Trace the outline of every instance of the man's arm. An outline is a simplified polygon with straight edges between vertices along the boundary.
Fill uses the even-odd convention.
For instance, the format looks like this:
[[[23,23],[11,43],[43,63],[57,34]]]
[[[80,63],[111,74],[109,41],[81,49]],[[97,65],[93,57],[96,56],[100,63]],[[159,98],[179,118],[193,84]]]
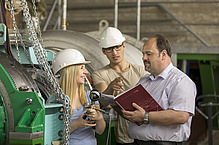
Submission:
[[[186,123],[188,121],[190,114],[187,112],[183,111],[167,110],[162,110],[164,111],[159,111],[149,112],[149,122],[156,124],[163,125],[177,125]]]
[[[103,93],[103,92],[107,87],[106,83],[102,82],[98,84],[93,87],[98,90],[102,93]]]
[[[120,82],[123,80],[121,77],[118,77],[116,78],[107,86],[105,82],[101,82],[98,84],[94,85],[94,88],[100,91],[101,93],[108,94],[112,95],[114,90],[123,92],[121,89],[121,87],[124,85]]]
[[[103,77],[99,71],[96,71],[92,73],[92,78],[94,86],[94,88],[98,90],[102,93],[104,92],[102,91],[105,91],[108,86],[105,81]]]
[[[113,81],[107,86],[105,82],[101,82],[98,84],[94,85],[94,88],[98,90],[102,93],[104,94],[108,94],[113,95],[114,89],[116,90],[120,90],[118,91],[122,92],[123,92],[123,90],[121,91],[120,91],[121,88],[120,89],[120,85],[119,87],[118,84],[121,79],[122,78],[117,78]],[[109,106],[101,97],[99,100],[100,103],[102,108],[108,107],[106,108],[111,108],[111,106]]]
[[[177,125],[186,123],[188,121],[190,114],[187,112],[182,111],[168,110],[164,110],[160,111],[155,111],[149,112],[149,117],[148,115],[149,121],[149,123],[152,123],[162,125]],[[136,109],[135,111],[128,111],[122,110],[123,114],[126,118],[132,122],[142,122],[144,117],[145,111],[144,109],[137,105],[138,104],[133,103],[133,107],[137,108]]]

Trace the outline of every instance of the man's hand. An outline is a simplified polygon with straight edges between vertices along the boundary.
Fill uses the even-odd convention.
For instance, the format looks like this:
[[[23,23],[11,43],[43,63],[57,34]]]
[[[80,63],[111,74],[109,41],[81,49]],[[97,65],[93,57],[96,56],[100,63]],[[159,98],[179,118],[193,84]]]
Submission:
[[[123,91],[121,87],[123,87],[124,84],[122,83],[123,79],[121,77],[117,77],[117,79],[116,77],[112,83],[110,83],[114,86],[112,86],[113,90],[118,91],[122,91],[123,93]]]
[[[121,82],[124,80],[120,77],[116,77],[118,78],[115,78],[113,82],[111,83],[113,90],[113,95],[116,96],[119,94],[124,92],[126,90],[123,89],[123,85],[125,85]]]
[[[105,87],[105,90],[104,91],[100,91],[105,94],[109,94],[113,95],[113,92],[116,91],[117,92],[116,96],[117,95],[125,91],[123,90],[122,89],[122,88],[124,84],[122,83],[123,79],[120,77],[115,78],[107,87],[106,87],[106,85],[105,84],[106,89]],[[103,83],[100,85],[104,85]],[[95,87],[96,89],[96,86]]]
[[[137,109],[133,111],[128,111],[122,110],[124,117],[128,119],[129,121],[134,122],[142,122],[144,117],[145,111],[144,109],[139,106],[135,103],[132,104],[132,106]]]

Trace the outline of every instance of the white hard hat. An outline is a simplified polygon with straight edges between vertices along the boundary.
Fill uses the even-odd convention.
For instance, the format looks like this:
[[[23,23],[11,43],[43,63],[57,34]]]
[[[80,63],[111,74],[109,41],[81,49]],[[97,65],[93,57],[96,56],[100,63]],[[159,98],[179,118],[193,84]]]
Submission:
[[[61,51],[55,56],[54,60],[53,58],[52,68],[55,75],[63,68],[67,66],[76,64],[80,64],[84,63],[85,64],[90,63],[90,61],[85,61],[84,57],[78,50],[72,49],[66,49]]]
[[[122,34],[117,28],[110,27],[106,28],[101,34],[100,37],[100,41],[99,46],[102,48],[106,48],[114,46],[119,45],[123,42],[125,41],[125,37]]]

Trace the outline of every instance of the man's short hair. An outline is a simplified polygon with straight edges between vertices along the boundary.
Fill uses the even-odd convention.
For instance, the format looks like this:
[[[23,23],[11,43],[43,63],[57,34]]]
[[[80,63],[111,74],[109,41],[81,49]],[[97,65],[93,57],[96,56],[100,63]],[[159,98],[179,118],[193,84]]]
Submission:
[[[157,37],[157,47],[160,53],[161,52],[164,50],[166,50],[169,57],[170,55],[170,58],[172,54],[171,50],[171,46],[169,40],[164,36],[160,34],[156,34],[155,37],[156,39]]]

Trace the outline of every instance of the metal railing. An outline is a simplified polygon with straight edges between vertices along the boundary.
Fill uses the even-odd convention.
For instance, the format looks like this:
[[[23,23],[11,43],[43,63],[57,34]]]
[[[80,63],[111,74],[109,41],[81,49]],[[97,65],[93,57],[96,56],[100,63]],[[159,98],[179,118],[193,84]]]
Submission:
[[[114,27],[118,27],[119,23],[121,24],[126,21],[122,20],[119,20],[118,17],[119,13],[119,9],[124,8],[137,8],[136,15],[136,21],[130,20],[129,19],[129,24],[126,23],[126,25],[136,25],[136,37],[139,41],[140,39],[141,31],[141,26],[144,25],[152,25],[151,23],[147,23],[147,21],[153,21],[151,20],[142,20],[141,17],[141,12],[140,12],[142,7],[156,7],[160,8],[168,14],[171,18],[163,18],[162,21],[169,21],[174,20],[178,23],[177,24],[171,23],[163,23],[161,24],[157,23],[153,23],[154,26],[159,25],[169,25],[169,26],[173,25],[177,25],[181,26],[186,30],[184,31],[180,30],[174,31],[166,31],[166,33],[172,33],[170,32],[178,33],[176,32],[183,33],[188,32],[191,34],[206,47],[209,47],[209,44],[202,38],[196,33],[187,26],[190,25],[204,25],[202,24],[197,23],[195,24],[191,24],[185,23],[174,15],[172,12],[162,5],[163,4],[186,4],[184,3],[191,4],[202,4],[219,3],[219,1],[170,1],[172,2],[166,1],[157,1],[145,2],[141,2],[141,0],[136,0],[136,2],[119,2],[119,0],[114,0],[114,5],[107,5],[81,6],[68,6],[68,10],[89,10],[98,9],[102,10],[109,9],[114,9],[114,19],[113,24],[114,22]],[[47,28],[51,19],[52,15],[54,11],[58,0],[54,0],[53,4],[52,5],[48,16],[45,24],[43,28],[44,32]],[[73,23],[95,23],[100,23],[96,20],[83,20],[79,21],[73,21]],[[57,29],[57,25],[58,21],[60,24],[60,19],[61,15],[59,11],[59,14],[53,29]],[[211,25],[219,25],[219,24],[210,24],[212,23],[206,24],[207,23],[203,24],[206,26]],[[156,18],[152,20],[155,21],[159,21],[162,19],[160,18]],[[59,4],[58,9],[60,12],[60,4]],[[71,23],[70,19],[69,21],[68,19],[68,23]],[[140,23],[142,22],[146,22],[144,24]],[[58,29],[60,29],[60,26],[58,26]],[[61,0],[59,0],[59,2],[60,3]]]

